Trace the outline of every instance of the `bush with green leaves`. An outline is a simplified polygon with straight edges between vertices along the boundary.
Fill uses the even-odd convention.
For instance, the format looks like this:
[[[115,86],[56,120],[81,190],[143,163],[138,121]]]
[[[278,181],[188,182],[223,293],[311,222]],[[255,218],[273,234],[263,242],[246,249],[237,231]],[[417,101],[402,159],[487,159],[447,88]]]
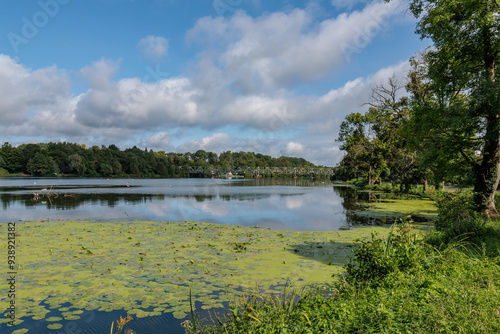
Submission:
[[[371,285],[376,285],[385,278],[393,273],[421,269],[423,264],[422,260],[425,256],[426,247],[422,244],[422,240],[412,231],[411,225],[408,220],[402,220],[399,225],[394,225],[386,239],[378,237],[376,233],[372,233],[371,240],[358,240],[354,245],[353,254],[344,268],[347,274],[346,278],[348,282],[368,283]]]
[[[461,236],[472,236],[479,235],[484,231],[484,227],[487,220],[481,213],[475,211],[473,198],[474,194],[472,191],[459,190],[452,192],[439,192],[435,197],[436,204],[438,213],[438,217],[435,221],[436,230],[443,232],[450,240]]]

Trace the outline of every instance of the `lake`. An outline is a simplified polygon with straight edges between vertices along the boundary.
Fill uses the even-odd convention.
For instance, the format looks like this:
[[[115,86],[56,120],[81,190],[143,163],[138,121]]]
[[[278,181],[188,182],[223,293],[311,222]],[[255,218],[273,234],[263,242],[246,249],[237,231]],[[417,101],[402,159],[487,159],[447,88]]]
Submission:
[[[188,286],[196,291],[196,309],[204,315],[202,306],[210,304],[219,311],[228,306],[228,302],[215,300],[229,288],[236,290],[243,284],[249,289],[258,281],[265,285],[283,286],[290,276],[302,281],[315,280],[330,281],[332,273],[337,273],[348,252],[345,246],[359,236],[356,232],[340,235],[336,231],[364,220],[353,215],[350,210],[359,208],[359,202],[367,199],[365,195],[347,187],[335,185],[326,180],[288,179],[141,179],[66,178],[0,178],[1,224],[18,221],[19,245],[17,251],[24,267],[17,277],[26,296],[18,301],[18,307],[28,310],[23,323],[13,329],[26,328],[32,333],[109,333],[110,323],[127,313],[122,310],[133,303],[136,317],[131,327],[139,334],[184,333],[179,323],[188,316],[187,306]],[[201,221],[215,224],[207,227],[187,221]],[[12,332],[11,328],[1,323],[0,332]],[[7,302],[6,293],[0,299],[2,306]],[[43,221],[39,223],[24,223],[31,220]],[[167,222],[186,222],[176,225]]]
[[[208,179],[125,179],[49,178],[0,178],[0,202],[2,209],[1,222],[24,220],[64,219],[99,220],[132,220],[177,221],[194,220],[216,223],[267,228],[278,230],[311,231],[327,231],[336,230],[347,224],[350,218],[346,216],[345,188],[333,187],[329,181],[315,181],[296,179],[268,179],[230,180]]]

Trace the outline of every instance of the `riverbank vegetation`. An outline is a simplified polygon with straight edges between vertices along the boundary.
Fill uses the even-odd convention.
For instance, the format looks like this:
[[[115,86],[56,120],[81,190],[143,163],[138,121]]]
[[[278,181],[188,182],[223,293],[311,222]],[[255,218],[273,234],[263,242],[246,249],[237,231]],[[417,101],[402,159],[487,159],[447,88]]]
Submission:
[[[88,148],[84,145],[64,142],[56,143],[24,144],[15,147],[5,141],[0,149],[0,176],[18,175],[43,176],[65,175],[91,177],[157,177],[172,178],[189,177],[189,167],[243,168],[254,167],[316,167],[303,158],[285,157],[274,158],[270,156],[251,152],[235,152],[227,151],[220,154],[199,150],[194,153],[178,153],[140,149],[136,147],[120,150],[116,145],[104,146],[93,146]]]
[[[192,321],[184,324],[188,333],[496,333],[500,331],[500,237],[499,221],[486,221],[482,218],[477,218],[468,205],[456,215],[449,210],[451,206],[466,202],[473,203],[471,194],[462,193],[451,199],[446,197],[439,205],[439,220],[434,231],[424,234],[415,233],[409,221],[401,220],[388,235],[380,236],[375,233],[369,239],[359,240],[355,243],[343,275],[338,275],[328,284],[313,285],[304,290],[284,289],[280,295],[252,294],[232,306],[230,312],[223,316],[215,315],[209,323],[195,315]],[[466,228],[458,218],[460,214],[468,217]]]

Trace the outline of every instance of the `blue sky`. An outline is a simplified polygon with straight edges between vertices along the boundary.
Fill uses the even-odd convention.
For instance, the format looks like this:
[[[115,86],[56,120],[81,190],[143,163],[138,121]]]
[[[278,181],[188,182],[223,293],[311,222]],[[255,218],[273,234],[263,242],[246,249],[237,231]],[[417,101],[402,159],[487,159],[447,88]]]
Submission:
[[[201,149],[219,153],[223,151],[252,151],[270,155],[303,157],[317,164],[333,166],[343,157],[335,141],[341,121],[349,112],[364,112],[372,89],[394,75],[402,84],[409,69],[408,59],[429,44],[414,34],[416,21],[407,11],[407,3],[402,1],[336,0],[295,1],[291,0],[53,0],[28,1],[0,0],[3,9],[0,13],[0,141],[13,144],[64,141],[93,145],[116,145],[122,148],[135,146],[156,150],[184,152]]]

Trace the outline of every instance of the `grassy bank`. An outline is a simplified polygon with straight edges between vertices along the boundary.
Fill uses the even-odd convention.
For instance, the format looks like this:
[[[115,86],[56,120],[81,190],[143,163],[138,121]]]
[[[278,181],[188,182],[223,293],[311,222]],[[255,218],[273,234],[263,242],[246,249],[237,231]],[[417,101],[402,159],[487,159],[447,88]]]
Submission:
[[[360,241],[354,249],[349,263],[345,267],[347,273],[331,281],[331,285],[315,285],[303,291],[285,292],[279,297],[256,294],[248,296],[241,303],[233,305],[231,312],[223,317],[214,318],[215,326],[204,326],[196,321],[185,325],[187,333],[500,333],[500,220],[495,220],[485,225],[480,233],[450,240],[443,232],[434,231],[425,236],[414,235],[408,225],[399,226],[387,237],[382,238],[375,235],[369,240]]]

